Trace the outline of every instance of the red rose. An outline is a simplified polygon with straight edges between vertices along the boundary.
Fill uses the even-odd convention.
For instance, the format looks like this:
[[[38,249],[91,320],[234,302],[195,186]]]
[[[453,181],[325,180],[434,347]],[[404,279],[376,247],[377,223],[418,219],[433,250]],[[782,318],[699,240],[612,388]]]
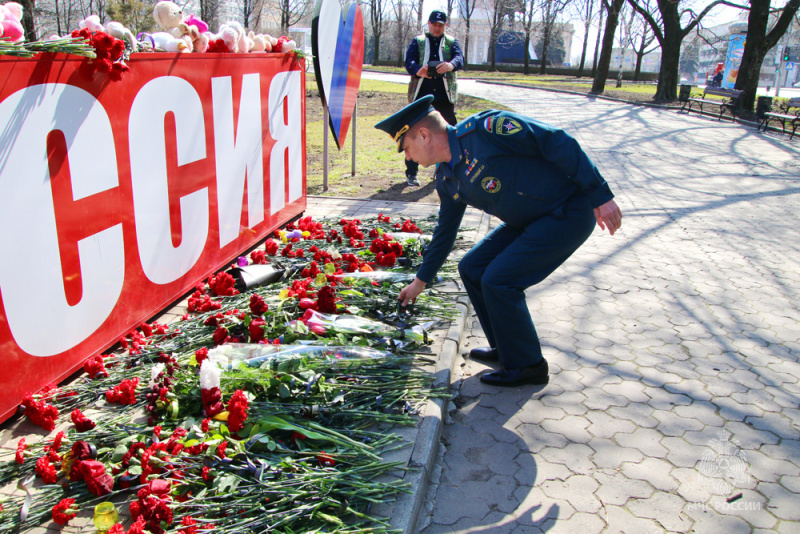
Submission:
[[[101,462],[94,460],[85,460],[81,462],[80,470],[84,481],[85,481],[90,492],[97,496],[102,496],[112,491],[114,482],[113,477],[105,472],[105,468]]]
[[[229,339],[228,330],[223,326],[218,326],[213,335],[213,340],[215,345],[219,345],[223,343]]]
[[[221,401],[221,390],[217,387],[207,389],[201,389],[201,399],[206,411],[207,417],[212,417],[224,411],[224,407]]]
[[[265,333],[264,328],[266,324],[265,320],[260,318],[256,318],[251,320],[249,327],[250,341],[252,343],[256,343],[263,340]]]

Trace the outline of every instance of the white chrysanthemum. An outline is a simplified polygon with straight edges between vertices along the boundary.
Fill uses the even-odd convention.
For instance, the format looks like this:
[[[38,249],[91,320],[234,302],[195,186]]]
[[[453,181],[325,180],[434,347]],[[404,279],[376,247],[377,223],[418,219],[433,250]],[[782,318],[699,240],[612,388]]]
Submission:
[[[201,389],[211,389],[215,387],[220,388],[220,379],[222,372],[218,364],[210,359],[204,360],[201,366],[199,380]]]

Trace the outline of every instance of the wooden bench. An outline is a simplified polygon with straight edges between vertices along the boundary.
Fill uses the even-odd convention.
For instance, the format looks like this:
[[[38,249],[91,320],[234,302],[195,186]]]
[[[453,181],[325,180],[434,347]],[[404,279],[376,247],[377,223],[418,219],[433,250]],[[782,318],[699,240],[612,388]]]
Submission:
[[[764,113],[759,123],[759,129],[766,132],[770,121],[777,120],[781,122],[783,132],[785,135],[787,122],[789,122],[792,129],[790,140],[792,139],[798,126],[800,126],[800,98],[793,98],[779,105],[776,110],[771,109]],[[795,108],[795,112],[791,112],[792,108]]]
[[[702,113],[704,107],[715,106],[719,108],[719,115],[718,119],[720,121],[726,109],[730,111],[735,121],[736,118],[735,111],[738,100],[742,93],[741,90],[719,88],[707,86],[704,90],[702,97],[698,94],[690,96],[690,98],[682,103],[681,111],[687,110],[687,112],[691,111],[695,103],[699,109],[694,110]],[[706,99],[709,95],[726,97],[722,99]]]

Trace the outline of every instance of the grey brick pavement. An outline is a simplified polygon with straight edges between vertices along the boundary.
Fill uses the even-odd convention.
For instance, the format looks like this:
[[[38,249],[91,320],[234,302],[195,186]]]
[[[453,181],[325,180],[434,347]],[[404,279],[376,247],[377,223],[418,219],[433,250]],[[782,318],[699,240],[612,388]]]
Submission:
[[[800,315],[797,304],[800,287],[800,196],[800,145],[776,134],[760,134],[750,126],[577,95],[484,85],[466,81],[463,92],[502,102],[517,111],[566,129],[579,140],[611,184],[625,215],[622,231],[613,237],[597,230],[584,247],[546,281],[526,293],[551,369],[551,384],[502,390],[479,384],[478,375],[488,366],[464,358],[470,349],[487,343],[474,316],[468,321],[454,376],[455,399],[442,435],[441,476],[432,482],[417,529],[422,534],[484,532],[500,533],[699,532],[800,532],[800,363]]]

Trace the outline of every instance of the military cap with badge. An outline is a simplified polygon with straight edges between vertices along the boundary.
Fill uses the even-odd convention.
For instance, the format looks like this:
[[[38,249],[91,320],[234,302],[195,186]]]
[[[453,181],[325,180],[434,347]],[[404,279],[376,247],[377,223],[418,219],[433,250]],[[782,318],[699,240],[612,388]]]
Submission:
[[[404,136],[415,123],[435,110],[431,104],[434,98],[433,95],[427,95],[406,106],[394,114],[374,125],[375,128],[382,130],[388,133],[397,144],[398,152],[402,152],[402,150]]]

